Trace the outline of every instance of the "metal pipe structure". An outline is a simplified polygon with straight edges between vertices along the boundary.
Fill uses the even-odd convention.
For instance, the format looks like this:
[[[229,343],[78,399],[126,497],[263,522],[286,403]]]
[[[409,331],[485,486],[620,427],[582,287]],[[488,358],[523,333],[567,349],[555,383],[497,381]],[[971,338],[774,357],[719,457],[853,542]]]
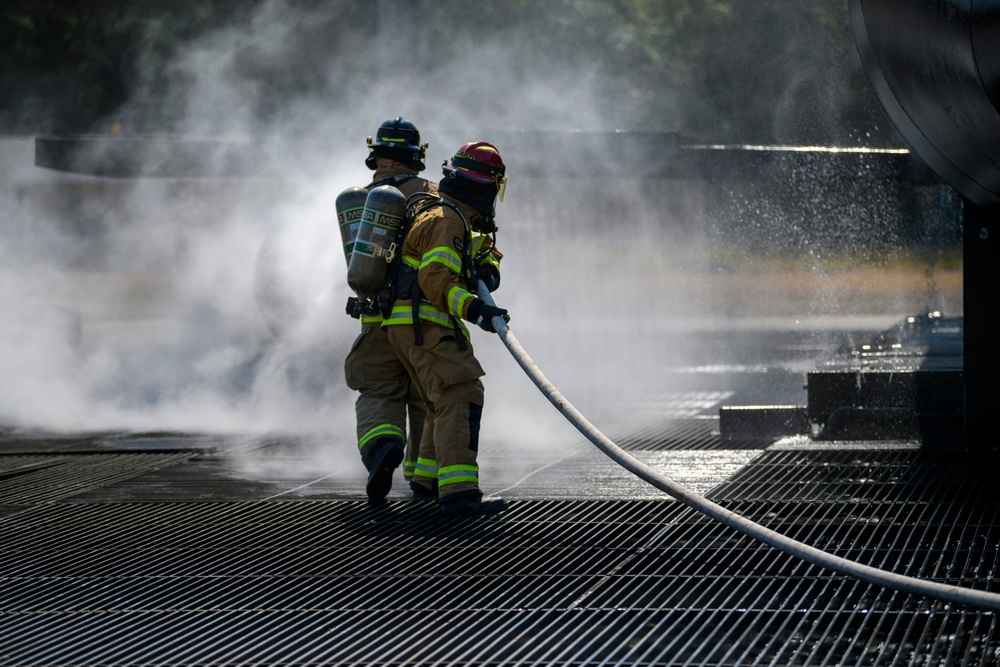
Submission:
[[[892,573],[836,556],[789,538],[730,511],[679,484],[675,481],[640,462],[608,438],[579,412],[546,377],[520,344],[505,321],[500,316],[493,318],[492,323],[498,335],[511,354],[535,385],[577,430],[614,461],[636,476],[692,508],[750,537],[810,563],[836,571],[869,583],[938,600],[959,603],[1000,612],[1000,594],[934,582]],[[494,299],[480,282],[476,293],[488,304],[495,305]]]
[[[851,20],[857,49],[870,82],[889,117],[914,152],[946,182],[962,195],[964,202],[963,257],[965,436],[967,450],[996,450],[1000,423],[997,383],[1000,374],[1000,346],[996,345],[993,327],[997,263],[1000,259],[1000,126],[1000,0],[850,0]]]

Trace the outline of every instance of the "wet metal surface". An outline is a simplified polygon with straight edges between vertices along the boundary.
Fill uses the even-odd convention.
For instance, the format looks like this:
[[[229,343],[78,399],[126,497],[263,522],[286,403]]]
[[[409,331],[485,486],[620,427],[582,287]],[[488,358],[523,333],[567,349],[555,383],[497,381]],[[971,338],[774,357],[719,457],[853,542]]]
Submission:
[[[887,590],[799,561],[704,517],[618,468],[579,436],[528,451],[514,443],[483,442],[484,488],[512,500],[509,512],[487,519],[445,518],[433,505],[412,502],[399,476],[387,504],[373,509],[364,501],[363,470],[357,460],[327,460],[324,443],[302,436],[208,436],[200,434],[47,434],[5,431],[0,439],[0,665],[311,665],[517,665],[995,665],[1000,659],[1000,633],[995,614]],[[794,539],[893,572],[984,590],[1000,591],[999,461],[991,455],[923,449],[918,442],[814,442],[807,438],[725,440],[718,433],[718,406],[782,399],[802,387],[802,377],[740,371],[689,374],[691,388],[637,403],[600,422],[610,436],[642,461],[733,511]]]

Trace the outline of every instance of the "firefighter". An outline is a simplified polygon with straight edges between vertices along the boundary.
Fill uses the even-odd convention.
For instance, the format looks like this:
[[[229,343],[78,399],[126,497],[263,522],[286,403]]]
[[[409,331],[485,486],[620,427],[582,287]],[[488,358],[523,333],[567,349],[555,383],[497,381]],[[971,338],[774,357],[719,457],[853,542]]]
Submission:
[[[508,508],[502,498],[484,497],[480,489],[477,459],[484,394],[482,367],[474,354],[468,330],[462,320],[475,323],[488,332],[495,332],[492,320],[497,316],[507,319],[507,311],[490,305],[475,295],[476,282],[481,279],[490,291],[499,287],[499,253],[493,244],[495,202],[502,198],[506,182],[505,166],[497,149],[487,142],[465,143],[443,166],[443,177],[437,186],[440,198],[423,206],[414,216],[404,242],[396,297],[390,314],[384,321],[391,344],[409,370],[429,410],[411,486],[416,496],[437,497],[441,511],[459,514],[495,514]]]
[[[363,463],[369,472],[365,492],[371,502],[382,501],[390,490],[395,469],[403,462],[404,478],[411,479],[415,468],[426,411],[423,402],[406,369],[390,345],[386,331],[381,328],[382,318],[375,303],[359,314],[362,328],[345,360],[345,376],[348,387],[359,392],[356,404],[358,447]],[[374,138],[368,137],[369,153],[365,165],[374,172],[373,181],[364,189],[369,190],[382,185],[393,185],[406,196],[423,192],[436,193],[437,185],[417,175],[425,168],[426,144],[421,145],[419,132],[414,124],[399,116],[381,123]],[[407,437],[407,414],[409,418],[409,437]]]

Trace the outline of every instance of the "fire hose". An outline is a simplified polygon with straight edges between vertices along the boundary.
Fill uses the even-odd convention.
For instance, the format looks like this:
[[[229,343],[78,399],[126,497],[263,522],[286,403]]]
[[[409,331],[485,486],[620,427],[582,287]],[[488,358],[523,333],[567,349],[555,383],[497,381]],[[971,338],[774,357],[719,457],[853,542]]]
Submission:
[[[695,510],[752,538],[805,561],[879,586],[943,601],[954,602],[1000,612],[1000,594],[930,581],[882,570],[834,555],[785,536],[730,511],[685,487],[634,458],[607,437],[584,417],[559,391],[546,377],[520,344],[502,317],[496,316],[491,322],[504,345],[531,380],[560,413],[604,454],[633,474]],[[477,290],[478,296],[491,306],[496,304],[481,282]]]

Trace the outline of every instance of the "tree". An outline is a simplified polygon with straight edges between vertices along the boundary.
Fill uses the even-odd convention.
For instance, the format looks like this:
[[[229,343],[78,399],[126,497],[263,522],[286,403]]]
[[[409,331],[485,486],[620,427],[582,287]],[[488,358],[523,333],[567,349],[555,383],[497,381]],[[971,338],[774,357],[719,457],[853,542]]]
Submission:
[[[698,141],[737,143],[865,143],[900,145],[861,72],[843,0],[570,0],[469,2],[465,0],[383,0],[359,3],[351,0],[134,0],[126,13],[112,0],[9,0],[0,11],[0,42],[7,51],[0,60],[0,132],[104,132],[117,119],[136,132],[184,131],[181,120],[200,104],[204,131],[221,131],[235,112],[266,125],[308,99],[339,106],[361,103],[387,79],[413,99],[423,96],[426,108],[440,110],[442,101],[476,114],[483,123],[532,125],[536,128],[674,131]],[[211,99],[220,80],[236,89],[237,99]]]

